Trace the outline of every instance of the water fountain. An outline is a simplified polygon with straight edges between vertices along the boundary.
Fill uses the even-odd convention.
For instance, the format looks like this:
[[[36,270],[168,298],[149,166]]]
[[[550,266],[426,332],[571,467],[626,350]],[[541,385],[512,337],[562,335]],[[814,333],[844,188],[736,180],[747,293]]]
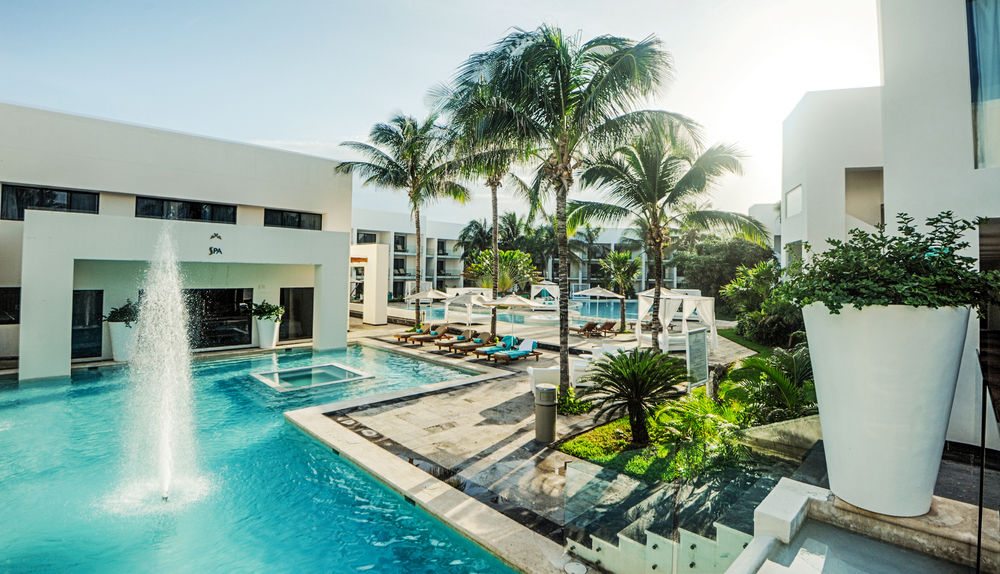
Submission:
[[[181,287],[181,277],[169,229],[165,228],[158,239],[155,255],[148,268],[140,301],[140,316],[137,324],[135,349],[129,367],[129,386],[126,402],[126,435],[125,498],[141,505],[151,499],[173,500],[176,496],[189,501],[202,489],[195,462],[195,448],[192,413],[192,381],[186,307]]]

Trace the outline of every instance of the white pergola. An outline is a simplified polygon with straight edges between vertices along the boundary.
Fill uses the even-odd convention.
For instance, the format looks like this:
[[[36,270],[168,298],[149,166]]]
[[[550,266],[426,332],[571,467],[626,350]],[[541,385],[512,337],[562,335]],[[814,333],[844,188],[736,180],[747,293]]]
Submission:
[[[539,293],[546,292],[553,298],[558,299],[560,294],[560,289],[556,283],[547,280],[537,283],[531,285],[529,299],[534,299]]]
[[[709,330],[709,344],[714,350],[718,345],[718,337],[714,311],[715,299],[711,297],[674,292],[667,289],[661,289],[659,296],[660,303],[659,314],[660,323],[665,330],[677,312],[681,311],[681,325],[682,333],[686,334],[689,329],[688,322],[697,312],[697,320],[704,324]],[[641,346],[643,342],[642,328],[641,323],[650,314],[656,294],[654,288],[638,294],[638,316],[635,329],[637,338]]]
[[[487,308],[487,303],[492,300],[474,292],[467,292],[444,301],[444,321],[448,323],[449,308],[453,305],[464,306],[466,310],[466,325],[471,325],[472,311],[473,307],[480,307]]]

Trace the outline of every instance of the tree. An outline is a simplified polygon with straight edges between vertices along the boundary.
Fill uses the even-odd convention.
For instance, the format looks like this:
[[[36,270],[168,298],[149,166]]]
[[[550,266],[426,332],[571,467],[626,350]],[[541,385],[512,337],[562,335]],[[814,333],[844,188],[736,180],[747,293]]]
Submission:
[[[622,297],[620,304],[620,313],[619,332],[623,333],[625,329],[626,318],[625,307],[625,299],[628,295],[629,289],[633,287],[634,283],[640,272],[640,262],[632,256],[631,252],[625,251],[616,251],[608,254],[599,262],[602,270],[613,286],[617,286]]]
[[[637,42],[616,36],[600,36],[583,43],[578,36],[566,36],[558,27],[542,26],[532,31],[516,30],[500,40],[488,51],[472,55],[457,72],[457,82],[461,85],[489,84],[488,97],[478,100],[473,114],[481,132],[520,141],[538,163],[534,170],[533,189],[550,191],[555,194],[556,222],[555,236],[559,261],[560,381],[563,388],[569,385],[569,256],[566,209],[568,195],[584,152],[610,148],[629,139],[647,126],[671,118],[688,127],[694,127],[686,118],[660,111],[634,110],[638,100],[654,95],[670,71],[669,57],[654,36]]]
[[[500,248],[507,250],[516,248],[524,236],[529,226],[527,219],[521,218],[514,212],[506,212],[500,216],[498,234]]]
[[[458,174],[453,159],[454,136],[436,123],[437,117],[432,115],[421,121],[411,116],[397,115],[388,122],[375,124],[369,134],[369,143],[349,141],[340,144],[362,156],[365,160],[343,162],[336,167],[337,173],[360,174],[364,183],[404,191],[407,195],[416,235],[416,264],[415,271],[417,290],[421,289],[424,242],[421,233],[420,212],[422,207],[439,198],[448,197],[463,203],[469,198],[469,192],[456,178]],[[420,301],[415,304],[415,323],[420,324]]]
[[[738,151],[730,145],[715,145],[699,153],[697,143],[676,126],[653,128],[631,143],[607,152],[599,152],[587,158],[581,179],[584,186],[594,186],[604,190],[609,202],[574,202],[571,206],[571,221],[578,224],[586,221],[615,222],[626,220],[645,230],[648,254],[653,254],[655,288],[658,295],[663,286],[663,254],[672,228],[682,225],[738,232],[759,241],[766,241],[766,232],[761,224],[748,216],[726,211],[692,209],[692,200],[707,193],[714,180],[727,173],[739,174],[741,169]],[[659,334],[663,328],[659,320],[660,297],[653,297],[652,314],[652,342],[654,349],[659,349]]]
[[[465,278],[478,283],[480,287],[489,288],[495,287],[499,293],[509,293],[527,286],[537,277],[538,273],[529,254],[518,250],[504,250],[499,252],[499,266],[498,281],[493,283],[493,262],[492,255],[489,251],[480,252],[476,258],[470,263],[465,272]]]
[[[464,226],[458,237],[457,245],[463,250],[462,261],[467,262],[475,257],[480,252],[490,249],[492,231],[484,218],[480,220],[472,220]]]
[[[687,367],[683,360],[649,349],[635,349],[614,353],[595,362],[583,379],[593,385],[580,394],[579,399],[593,401],[596,410],[595,419],[617,418],[627,414],[632,436],[632,442],[640,448],[650,443],[647,419],[654,416],[662,405],[670,399],[683,395],[684,391],[675,387],[688,381]]]
[[[770,247],[738,237],[721,240],[717,238],[697,245],[693,251],[684,251],[673,254],[673,262],[677,266],[679,274],[683,275],[685,286],[701,290],[703,295],[717,297],[721,289],[735,278],[739,266],[750,267],[775,258]],[[719,312],[729,312],[728,300],[722,300],[727,305],[718,307]]]

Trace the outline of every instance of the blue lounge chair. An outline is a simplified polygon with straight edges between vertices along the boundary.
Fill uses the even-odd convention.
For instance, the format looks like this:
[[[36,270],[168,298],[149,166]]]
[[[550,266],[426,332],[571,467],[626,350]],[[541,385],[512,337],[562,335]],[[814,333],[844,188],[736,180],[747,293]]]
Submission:
[[[528,357],[533,355],[538,361],[541,354],[537,349],[537,341],[533,340],[526,340],[516,349],[497,352],[492,355],[492,359],[497,362],[502,359],[508,363],[512,361]]]
[[[518,343],[518,339],[513,336],[505,336],[501,341],[499,345],[476,349],[474,352],[476,357],[484,357],[488,358],[492,355],[498,352],[513,350]]]

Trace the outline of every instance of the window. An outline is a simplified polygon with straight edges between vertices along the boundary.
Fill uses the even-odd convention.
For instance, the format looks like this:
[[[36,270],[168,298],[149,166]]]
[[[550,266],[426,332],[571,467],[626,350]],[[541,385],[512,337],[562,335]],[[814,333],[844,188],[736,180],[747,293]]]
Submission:
[[[283,341],[309,338],[313,337],[313,309],[314,289],[310,288],[280,288],[280,305],[286,309],[286,313],[279,325],[279,340]],[[363,282],[358,284],[363,286]]]
[[[19,324],[20,320],[20,287],[2,287],[0,290],[0,325],[6,325]]]
[[[377,238],[375,233],[371,232],[360,232],[360,230],[357,234],[357,244],[372,244],[377,242]]]
[[[967,18],[969,45],[971,91],[972,95],[975,159],[975,168],[1000,167],[1000,0],[968,0],[967,5]]]
[[[799,185],[785,193],[785,214],[787,218],[801,213],[802,209],[802,187]]]
[[[190,338],[193,348],[207,348],[246,345],[251,345],[252,322],[251,307],[253,296],[253,289],[185,289],[190,320],[189,325]]]
[[[80,358],[96,358],[102,356],[103,330],[103,291],[97,290],[73,290],[71,337],[71,357],[75,359]]]
[[[265,209],[264,225],[271,227],[280,227],[313,230],[322,230],[322,215],[318,214],[279,210]]]
[[[394,235],[394,251],[399,252],[407,252],[406,241],[406,235]]]
[[[201,221],[232,224],[236,224],[236,206],[202,202],[175,200],[145,197],[136,197],[136,217],[191,221]]]
[[[10,184],[3,184],[0,194],[0,219],[13,220],[23,220],[25,209],[98,214],[99,194],[95,192],[29,186]]]

